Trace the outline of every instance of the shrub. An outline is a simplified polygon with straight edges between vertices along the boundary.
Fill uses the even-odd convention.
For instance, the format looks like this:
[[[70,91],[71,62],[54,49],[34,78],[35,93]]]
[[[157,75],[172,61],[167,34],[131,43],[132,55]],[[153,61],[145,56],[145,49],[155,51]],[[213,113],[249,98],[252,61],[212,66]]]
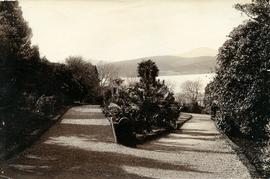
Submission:
[[[270,173],[270,143],[268,143],[262,150],[261,155],[263,156],[261,156],[263,164],[263,169],[267,172],[265,173]]]
[[[49,115],[54,113],[55,101],[56,103],[55,97],[53,96],[47,96],[43,95],[37,100],[36,105],[36,111],[42,115]]]
[[[133,85],[127,87],[123,86],[118,87],[118,91],[116,95],[111,98],[107,103],[107,107],[105,107],[105,111],[112,116],[119,120],[121,118],[126,117],[132,120],[135,125],[135,129],[137,133],[142,133],[151,132],[154,127],[171,129],[176,127],[176,121],[178,118],[180,113],[180,109],[179,105],[175,101],[173,94],[165,84],[163,80],[163,83],[156,79],[158,69],[152,61],[148,61],[144,64],[139,65],[139,69],[141,67],[145,68],[141,72],[140,76],[147,79],[142,79],[138,82]],[[148,72],[148,70],[153,72],[152,74]],[[143,75],[143,71],[148,75]],[[153,68],[155,70],[150,70]]]

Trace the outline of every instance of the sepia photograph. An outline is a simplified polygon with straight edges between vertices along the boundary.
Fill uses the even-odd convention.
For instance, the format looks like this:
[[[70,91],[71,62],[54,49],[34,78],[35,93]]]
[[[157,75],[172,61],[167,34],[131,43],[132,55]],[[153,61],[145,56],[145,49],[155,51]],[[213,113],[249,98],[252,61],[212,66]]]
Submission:
[[[0,0],[0,179],[187,179],[270,179],[270,0]]]

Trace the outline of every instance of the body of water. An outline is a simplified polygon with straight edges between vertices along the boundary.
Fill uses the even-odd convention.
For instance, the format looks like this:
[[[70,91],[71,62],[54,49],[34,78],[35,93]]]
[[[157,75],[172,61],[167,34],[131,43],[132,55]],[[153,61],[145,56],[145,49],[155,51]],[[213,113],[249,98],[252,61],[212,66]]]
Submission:
[[[184,82],[189,80],[192,81],[197,81],[197,80],[201,81],[202,85],[202,92],[204,92],[204,89],[209,82],[212,81],[215,75],[215,73],[209,73],[207,74],[197,74],[179,75],[163,76],[159,76],[158,79],[165,80],[165,83],[167,83],[167,85],[173,89],[174,93],[178,93],[181,92],[181,86]]]
[[[209,82],[212,81],[215,75],[215,73],[209,73],[207,74],[197,74],[179,75],[173,75],[163,76],[159,76],[158,79],[163,80],[165,80],[165,82],[174,92],[176,94],[181,92],[181,85],[185,82],[189,80],[192,81],[197,81],[197,80],[201,81],[202,85],[202,87],[201,92],[204,93],[204,89]],[[124,79],[126,83],[134,82],[139,80],[139,78],[122,78]]]

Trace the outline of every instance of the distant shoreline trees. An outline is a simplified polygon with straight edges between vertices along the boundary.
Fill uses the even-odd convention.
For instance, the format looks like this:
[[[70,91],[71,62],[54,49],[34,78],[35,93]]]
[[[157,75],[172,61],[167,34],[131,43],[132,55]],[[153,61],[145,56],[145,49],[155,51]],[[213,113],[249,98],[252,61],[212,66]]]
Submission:
[[[111,86],[114,80],[119,78],[119,68],[112,64],[101,62],[100,61],[97,65],[97,70],[99,75],[100,87],[102,88],[106,88],[107,86]]]
[[[203,95],[201,91],[202,89],[202,83],[200,80],[190,81],[192,80],[188,80],[181,84],[181,92],[179,93],[177,97],[177,101],[181,104],[182,108],[181,110],[184,112],[198,113],[202,113],[204,112],[203,107]]]

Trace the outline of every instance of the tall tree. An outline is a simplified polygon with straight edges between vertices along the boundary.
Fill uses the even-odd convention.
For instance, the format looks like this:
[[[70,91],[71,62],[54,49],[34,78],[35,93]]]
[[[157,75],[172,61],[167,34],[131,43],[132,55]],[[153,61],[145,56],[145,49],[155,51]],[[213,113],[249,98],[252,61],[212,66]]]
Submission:
[[[270,120],[270,116],[269,93],[266,93],[270,86],[267,82],[268,78],[265,74],[270,67],[270,6],[268,0],[255,0],[248,4],[237,4],[236,8],[248,15],[251,18],[243,24],[234,29],[230,34],[228,39],[219,50],[218,58],[217,75],[213,84],[215,85],[215,89],[213,90],[218,98],[218,103],[221,113],[221,117],[217,121],[218,125],[224,130],[229,133],[240,131],[243,134],[251,138],[257,139],[259,137],[264,137],[267,133],[266,127]]]
[[[25,62],[33,63],[39,60],[39,55],[38,48],[31,46],[31,39],[32,35],[31,30],[28,26],[27,22],[23,18],[21,9],[17,1],[1,1],[0,4],[0,69],[1,67],[0,76],[0,105],[5,105],[11,103],[11,99],[15,99],[13,95],[17,95],[18,93],[19,84],[23,84],[22,76],[25,74],[24,69]],[[13,96],[13,98],[9,97]]]
[[[17,1],[2,1],[0,4],[0,49],[1,47],[0,56],[2,61],[8,60],[7,63],[18,60],[24,60],[22,59],[28,60],[33,59],[39,57],[38,51],[37,47],[32,47],[31,42],[32,32],[27,23],[23,18],[21,9]]]

